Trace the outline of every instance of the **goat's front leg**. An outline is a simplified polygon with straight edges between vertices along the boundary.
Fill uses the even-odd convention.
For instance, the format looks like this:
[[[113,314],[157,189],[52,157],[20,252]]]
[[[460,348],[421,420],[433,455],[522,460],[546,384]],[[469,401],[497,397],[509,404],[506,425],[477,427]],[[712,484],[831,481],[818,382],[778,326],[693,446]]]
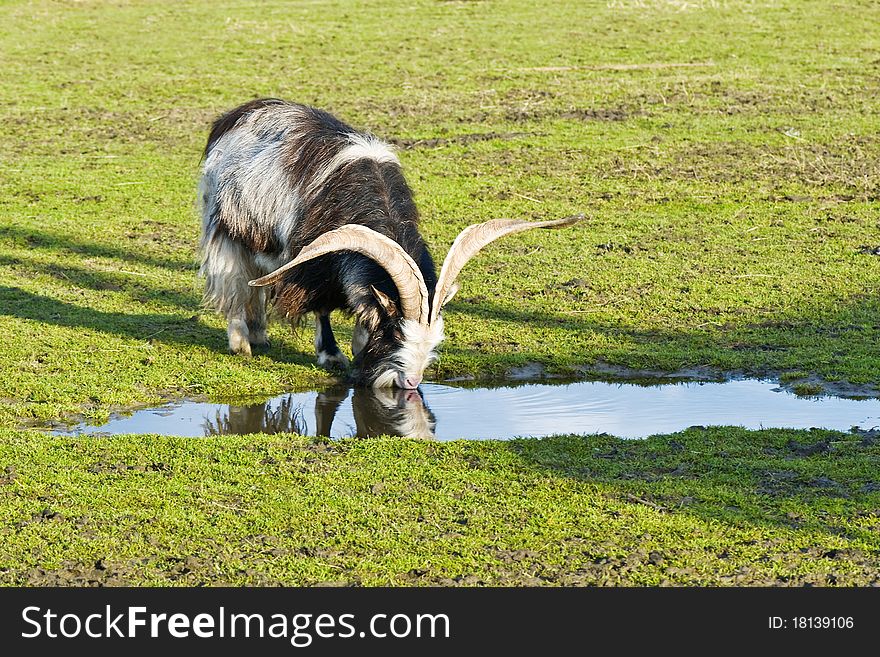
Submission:
[[[228,334],[228,343],[230,352],[234,354],[239,354],[250,357],[252,353],[249,338],[249,331],[244,310],[232,312],[227,315],[228,323],[227,336]]]
[[[246,309],[246,322],[249,335],[249,342],[252,347],[268,347],[270,343],[267,334],[267,321],[265,293],[263,289],[258,288],[252,290],[248,305]]]
[[[329,312],[315,312],[316,319],[315,348],[318,365],[322,367],[346,369],[349,365],[349,360],[340,350],[335,339],[329,320]]]

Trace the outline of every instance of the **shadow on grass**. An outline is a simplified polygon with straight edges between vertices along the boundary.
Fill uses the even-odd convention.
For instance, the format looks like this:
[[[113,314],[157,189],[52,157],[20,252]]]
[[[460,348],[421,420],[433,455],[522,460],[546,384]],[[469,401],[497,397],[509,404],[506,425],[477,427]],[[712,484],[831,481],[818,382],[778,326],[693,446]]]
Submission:
[[[514,344],[499,353],[486,354],[484,345],[468,341],[466,336],[450,336],[441,350],[459,360],[477,362],[497,375],[530,361],[549,366],[589,366],[604,357],[602,344],[612,344],[606,349],[613,360],[636,361],[654,369],[673,370],[695,365],[754,372],[785,369],[820,370],[824,375],[854,372],[863,380],[870,380],[880,360],[880,300],[873,298],[845,300],[818,298],[813,306],[796,308],[791,314],[754,312],[750,322],[746,319],[707,328],[679,327],[640,328],[586,314],[579,315],[509,307],[488,300],[454,300],[446,312],[464,314],[480,320],[501,322],[530,331],[553,330],[577,336],[596,335],[596,340],[574,340],[562,350],[555,344],[544,350],[521,350]],[[136,303],[155,302],[172,305],[195,314],[199,307],[198,294],[155,284],[149,277],[46,262],[35,262],[25,249],[108,258],[173,271],[192,271],[194,279],[196,266],[192,260],[138,252],[134,246],[98,243],[34,228],[2,226],[0,237],[12,240],[18,252],[0,257],[0,263],[46,274],[80,288],[125,293]],[[175,318],[159,314],[145,315],[106,314],[36,296],[11,308],[14,287],[4,293],[11,299],[0,312],[51,323],[91,328],[139,338],[159,332],[173,342],[204,345],[225,352],[220,332],[197,325],[188,327]],[[67,307],[53,310],[53,304]],[[277,357],[273,349],[267,355]]]
[[[0,237],[24,242],[28,247],[68,252],[93,257],[116,259],[148,266],[173,270],[192,270],[196,268],[194,260],[163,256],[158,256],[106,244],[78,239],[67,234],[63,235],[41,230],[16,226],[0,226]]]
[[[204,325],[196,315],[185,317],[155,313],[149,314],[134,314],[123,312],[107,312],[79,306],[11,287],[0,285],[0,314],[62,327],[82,328],[142,341],[149,340],[169,344],[200,346],[226,354],[228,349],[226,331]],[[262,354],[276,361],[301,365],[313,365],[314,354],[273,347]]]
[[[810,307],[800,306],[790,313],[769,314],[756,311],[750,321],[721,323],[709,328],[676,327],[642,329],[616,322],[609,322],[590,317],[511,308],[487,301],[475,303],[452,302],[447,312],[534,329],[554,329],[578,335],[595,334],[627,342],[629,352],[644,360],[656,362],[655,369],[674,369],[696,365],[705,365],[747,371],[753,368],[756,375],[767,369],[837,369],[841,372],[864,370],[876,381],[876,365],[880,365],[880,297],[862,297],[843,301],[831,298],[819,299]],[[544,353],[519,352],[500,357],[501,364],[521,365],[524,360],[552,365],[547,356],[553,349]],[[565,352],[566,362],[589,366],[596,358],[595,350],[580,349],[575,342]],[[457,355],[467,356],[472,349],[453,347],[451,339],[443,349],[454,349]],[[797,356],[795,364],[791,364],[792,354]]]
[[[0,286],[0,314],[64,327],[88,329],[139,340],[153,339],[161,342],[205,346],[219,351],[226,349],[226,335],[224,331],[202,325],[196,316],[186,318],[173,315],[154,314],[133,314],[121,312],[106,312],[80,306],[35,294],[14,287]]]
[[[596,485],[604,494],[623,503],[643,506],[661,514],[689,514],[711,524],[718,523],[741,528],[800,529],[872,545],[875,555],[867,557],[880,577],[877,558],[880,553],[880,536],[873,525],[860,522],[860,518],[880,513],[880,478],[872,466],[880,456],[880,439],[872,433],[845,433],[815,429],[808,432],[780,429],[750,431],[736,427],[695,427],[676,434],[650,437],[644,440],[623,440],[606,435],[513,441],[509,445],[526,466],[556,477],[570,478]],[[807,547],[821,556],[825,551],[817,544]]]
[[[4,256],[0,255],[0,265],[22,267],[31,272],[39,272],[62,282],[81,288],[88,288],[99,292],[108,291],[125,293],[134,301],[138,303],[157,302],[176,306],[194,313],[200,309],[200,299],[196,294],[183,292],[151,283],[148,277],[121,271],[104,271],[83,268],[68,264],[43,263],[19,257]]]

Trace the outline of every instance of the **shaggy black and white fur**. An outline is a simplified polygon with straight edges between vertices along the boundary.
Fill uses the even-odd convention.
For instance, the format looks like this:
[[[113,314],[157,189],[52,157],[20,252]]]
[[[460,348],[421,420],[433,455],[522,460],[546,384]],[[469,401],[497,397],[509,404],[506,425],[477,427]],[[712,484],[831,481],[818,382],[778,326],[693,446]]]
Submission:
[[[267,300],[294,323],[309,311],[316,315],[315,345],[319,365],[348,365],[337,345],[327,317],[338,308],[357,317],[352,345],[355,382],[364,386],[416,388],[443,337],[442,318],[429,327],[401,317],[398,289],[382,267],[367,257],[349,251],[329,254],[289,270],[271,290],[249,287],[248,281],[266,274],[295,258],[301,249],[320,235],[346,224],[362,224],[398,242],[419,266],[432,299],[436,282],[435,266],[418,231],[418,213],[394,150],[374,136],[359,132],[324,111],[276,99],[260,99],[242,105],[215,120],[208,139],[199,196],[202,206],[201,273],[206,279],[205,299],[228,320],[229,349],[249,356],[252,346],[266,343]]]

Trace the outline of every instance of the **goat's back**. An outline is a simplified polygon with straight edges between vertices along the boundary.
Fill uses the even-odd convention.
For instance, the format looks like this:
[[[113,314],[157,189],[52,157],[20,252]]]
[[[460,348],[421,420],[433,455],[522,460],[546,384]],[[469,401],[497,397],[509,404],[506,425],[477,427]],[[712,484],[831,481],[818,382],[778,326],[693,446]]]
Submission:
[[[255,252],[292,255],[291,249],[345,223],[361,223],[401,241],[400,229],[404,224],[417,222],[417,212],[394,150],[374,136],[357,131],[328,113],[311,107],[275,99],[260,99],[245,104],[221,116],[214,122],[206,147],[201,189],[205,233],[217,227]]]

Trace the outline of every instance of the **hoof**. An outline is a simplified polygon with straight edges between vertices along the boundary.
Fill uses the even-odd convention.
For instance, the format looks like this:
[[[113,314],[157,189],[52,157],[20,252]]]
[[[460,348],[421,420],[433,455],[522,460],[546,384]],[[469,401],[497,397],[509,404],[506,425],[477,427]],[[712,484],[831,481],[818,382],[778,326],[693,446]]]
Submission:
[[[233,354],[239,354],[246,357],[251,356],[251,348],[249,340],[249,333],[246,324],[243,320],[235,319],[231,319],[229,323],[227,332],[228,338],[229,351]]]
[[[251,346],[254,347],[267,348],[272,346],[265,330],[254,330],[250,332],[249,341]]]
[[[339,369],[343,370],[349,368],[349,360],[343,353],[339,352],[331,354],[322,351],[317,354],[317,361],[319,366],[329,369]]]
[[[240,339],[235,340],[230,338],[229,345],[229,352],[232,354],[236,354],[245,357],[251,357],[252,352],[250,343],[245,338],[244,340]]]

